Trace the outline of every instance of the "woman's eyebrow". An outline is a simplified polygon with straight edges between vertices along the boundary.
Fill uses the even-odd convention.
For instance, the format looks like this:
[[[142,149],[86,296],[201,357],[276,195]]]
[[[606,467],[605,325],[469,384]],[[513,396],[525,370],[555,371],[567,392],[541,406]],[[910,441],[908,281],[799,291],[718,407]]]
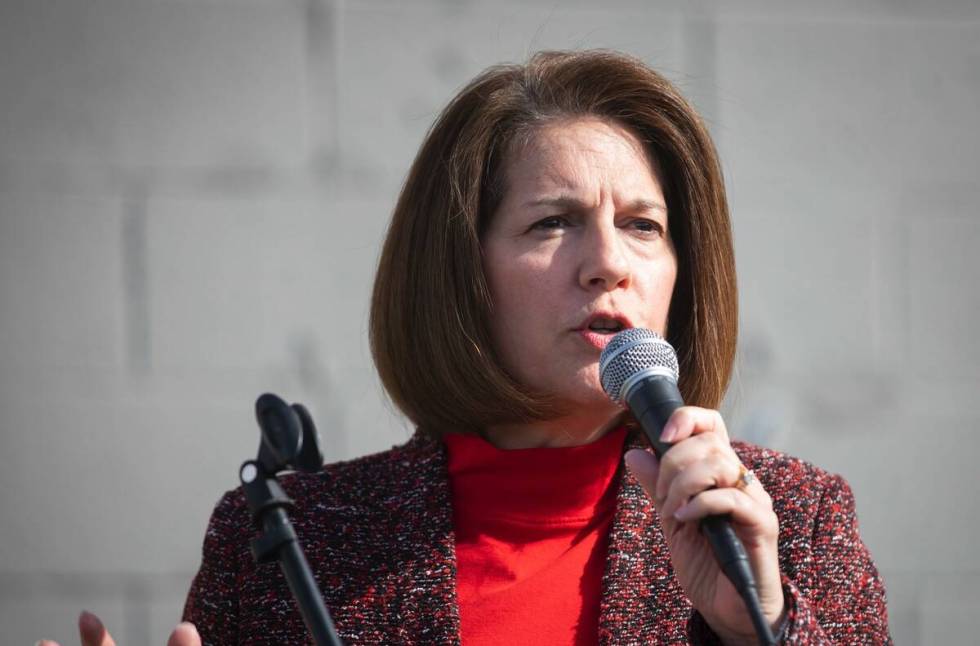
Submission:
[[[552,206],[568,209],[583,209],[586,205],[584,201],[570,196],[557,196],[555,197],[548,197],[530,201],[525,204],[525,207]]]
[[[568,196],[556,196],[533,200],[526,203],[525,207],[532,208],[542,206],[552,206],[572,210],[583,210],[588,206],[584,201],[574,197]],[[638,198],[627,205],[625,211],[641,213],[639,212],[660,211],[666,214],[667,210],[666,206],[657,201],[642,198]]]
[[[655,201],[641,198],[633,201],[629,206],[628,210],[635,212],[662,211],[666,215],[667,209],[665,205],[657,201]]]

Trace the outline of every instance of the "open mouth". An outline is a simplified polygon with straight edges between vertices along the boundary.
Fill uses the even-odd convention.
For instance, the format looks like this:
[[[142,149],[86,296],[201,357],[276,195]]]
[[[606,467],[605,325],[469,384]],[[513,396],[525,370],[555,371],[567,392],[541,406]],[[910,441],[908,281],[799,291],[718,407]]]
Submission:
[[[591,331],[600,334],[604,334],[613,335],[621,331],[627,327],[622,323],[624,322],[609,318],[596,318],[589,323],[588,328]]]

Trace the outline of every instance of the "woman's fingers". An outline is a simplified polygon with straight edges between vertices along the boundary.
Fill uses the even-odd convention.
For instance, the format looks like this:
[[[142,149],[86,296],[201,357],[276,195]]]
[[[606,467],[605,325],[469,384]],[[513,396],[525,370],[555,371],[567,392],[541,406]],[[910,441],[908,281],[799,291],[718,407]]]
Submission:
[[[684,406],[677,409],[670,417],[665,425],[660,438],[663,442],[676,443],[693,435],[709,432],[718,433],[727,445],[729,439],[726,426],[719,412],[714,410],[691,406]]]
[[[717,466],[727,462],[737,475],[738,458],[727,439],[713,433],[702,433],[687,438],[674,444],[660,459],[660,469],[655,498],[661,500],[667,497],[669,489],[675,478],[692,466],[708,461]],[[729,473],[718,473],[720,479],[706,485],[709,486],[726,486],[734,483],[734,477],[728,478]]]
[[[78,624],[82,646],[116,646],[114,641],[97,616],[87,611],[83,611],[79,617]],[[201,639],[193,623],[181,622],[174,630],[168,639],[167,646],[201,646]],[[49,640],[40,640],[34,646],[60,646],[57,642]]]
[[[731,514],[736,522],[762,527],[775,523],[770,496],[757,481],[738,487],[742,466],[731,445],[723,419],[717,411],[685,405],[673,413],[660,438],[672,443],[672,448],[659,458],[646,451],[636,449],[628,451],[625,457],[626,464],[654,502],[662,517],[685,521],[700,519],[708,515]]]
[[[115,642],[109,634],[99,618],[94,614],[84,610],[79,617],[78,624],[82,646],[115,646]]]
[[[658,498],[659,506],[662,515],[671,515],[691,498],[708,489],[732,487],[738,479],[740,463],[732,456],[713,453],[703,459],[688,466],[678,473],[667,483],[663,477],[658,484],[658,492],[666,487],[665,493]]]
[[[764,505],[744,491],[733,488],[707,490],[692,498],[673,512],[675,518],[683,522],[695,521],[707,516],[729,514],[736,525],[748,525],[758,528],[766,528],[764,534],[775,535],[778,531],[778,522],[768,505]]]
[[[174,630],[168,639],[167,646],[201,646],[201,639],[193,623],[181,622]]]
[[[673,447],[658,459],[646,451],[635,450],[627,453],[626,459],[627,465],[643,486],[663,516],[670,517],[695,497],[709,490],[724,490],[736,487],[743,468],[731,445],[723,419],[717,411],[685,405],[674,412],[664,429],[661,438],[672,443]],[[761,504],[762,510],[771,509],[771,500],[758,481],[745,485],[744,492]],[[712,502],[717,506],[717,496],[712,496],[687,512],[695,513],[698,518],[709,514],[700,512],[704,503]]]

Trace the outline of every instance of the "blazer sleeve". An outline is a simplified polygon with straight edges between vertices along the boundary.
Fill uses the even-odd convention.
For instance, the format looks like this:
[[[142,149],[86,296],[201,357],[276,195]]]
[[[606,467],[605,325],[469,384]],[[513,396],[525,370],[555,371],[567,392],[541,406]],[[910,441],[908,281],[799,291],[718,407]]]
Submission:
[[[828,476],[829,481],[820,499],[810,540],[809,552],[797,566],[795,576],[791,578],[783,574],[783,587],[787,608],[787,617],[777,643],[791,645],[845,645],[892,644],[888,628],[884,586],[867,548],[859,536],[854,497],[847,482],[839,476]],[[722,644],[699,613],[695,611],[689,625],[690,640],[696,644]]]
[[[199,570],[193,580],[186,601],[183,613],[183,620],[195,624],[205,646],[212,644],[239,644],[239,598],[242,544],[247,545],[248,518],[241,490],[226,492],[215,507],[204,538],[202,560]]]

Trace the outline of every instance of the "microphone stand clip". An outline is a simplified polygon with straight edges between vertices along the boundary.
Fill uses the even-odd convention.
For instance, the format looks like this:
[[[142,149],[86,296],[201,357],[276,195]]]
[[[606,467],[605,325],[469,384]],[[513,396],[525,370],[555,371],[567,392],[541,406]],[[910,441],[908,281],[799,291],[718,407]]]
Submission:
[[[255,409],[262,436],[257,459],[244,462],[239,470],[239,476],[253,520],[265,532],[250,543],[256,563],[266,563],[278,560],[307,627],[318,646],[342,646],[311,570],[299,544],[297,535],[285,511],[295,506],[276,479],[279,472],[288,469],[315,472],[321,470],[323,461],[316,430],[309,412],[300,404],[289,405],[278,396],[266,393],[257,398]]]

